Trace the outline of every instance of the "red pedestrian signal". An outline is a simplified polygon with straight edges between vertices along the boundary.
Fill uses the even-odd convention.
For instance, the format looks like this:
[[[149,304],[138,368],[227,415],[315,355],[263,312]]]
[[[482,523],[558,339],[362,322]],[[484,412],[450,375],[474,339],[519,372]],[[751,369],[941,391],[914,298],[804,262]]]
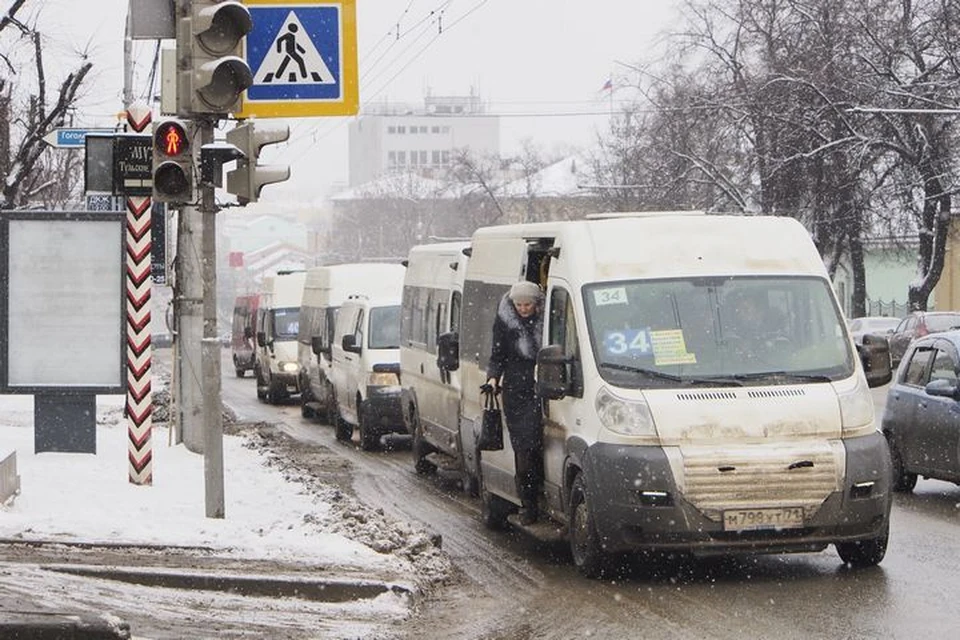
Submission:
[[[155,148],[160,154],[168,157],[180,155],[187,152],[189,148],[189,142],[183,125],[176,121],[163,121],[156,127],[154,142]]]
[[[191,133],[186,122],[172,119],[155,122],[153,132],[153,197],[155,201],[176,204],[186,204],[195,201],[194,184],[195,163],[191,149]]]

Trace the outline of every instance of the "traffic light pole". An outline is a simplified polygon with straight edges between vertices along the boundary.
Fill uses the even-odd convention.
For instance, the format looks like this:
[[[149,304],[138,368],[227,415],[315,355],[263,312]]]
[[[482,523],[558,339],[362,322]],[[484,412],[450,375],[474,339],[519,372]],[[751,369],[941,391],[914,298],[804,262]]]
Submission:
[[[202,225],[201,214],[196,206],[182,205],[178,215],[177,254],[176,264],[177,278],[177,296],[175,302],[177,337],[177,402],[180,432],[185,448],[194,453],[203,453],[204,440],[202,369],[202,357],[200,347],[202,336],[202,304],[203,300],[202,269]]]
[[[216,215],[218,210],[215,199],[215,186],[207,184],[200,186],[202,225],[203,335],[201,354],[202,367],[203,411],[205,500],[206,516],[212,518],[225,518],[224,495],[223,441],[221,371],[221,346],[217,329],[217,304]],[[202,146],[214,142],[214,119],[206,118],[199,121]]]

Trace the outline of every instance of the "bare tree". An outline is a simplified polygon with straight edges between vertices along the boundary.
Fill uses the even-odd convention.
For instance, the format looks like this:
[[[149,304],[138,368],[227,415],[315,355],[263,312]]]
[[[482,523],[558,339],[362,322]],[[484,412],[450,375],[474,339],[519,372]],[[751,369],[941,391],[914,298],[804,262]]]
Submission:
[[[76,70],[68,74],[62,81],[53,96],[49,95],[48,82],[41,43],[42,35],[34,26],[29,26],[16,17],[27,0],[16,0],[0,22],[0,35],[15,35],[17,40],[28,42],[35,62],[36,86],[28,91],[22,103],[18,103],[13,90],[14,84],[21,90],[30,84],[19,77],[15,82],[14,77],[24,75],[7,51],[0,51],[0,57],[6,72],[0,76],[0,119],[4,124],[0,129],[0,177],[3,181],[1,209],[10,209],[26,206],[37,199],[38,194],[58,184],[63,185],[62,175],[52,172],[40,161],[47,147],[43,137],[66,123],[76,103],[79,90],[93,64],[84,59]],[[78,174],[73,173],[74,180],[79,180]]]

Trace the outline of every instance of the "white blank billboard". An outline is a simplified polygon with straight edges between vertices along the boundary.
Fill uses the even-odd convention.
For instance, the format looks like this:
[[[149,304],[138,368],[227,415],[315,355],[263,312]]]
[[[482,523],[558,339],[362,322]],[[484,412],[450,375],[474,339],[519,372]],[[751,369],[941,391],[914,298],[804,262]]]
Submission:
[[[122,223],[117,220],[14,219],[9,221],[8,375],[7,386],[12,389],[18,387],[121,387],[123,380],[121,355],[123,322],[122,285]]]

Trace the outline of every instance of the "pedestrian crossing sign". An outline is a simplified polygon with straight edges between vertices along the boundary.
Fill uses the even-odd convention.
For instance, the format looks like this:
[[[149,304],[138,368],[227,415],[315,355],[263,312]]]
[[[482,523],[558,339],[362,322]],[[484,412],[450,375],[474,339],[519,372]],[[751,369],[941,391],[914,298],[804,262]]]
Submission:
[[[235,117],[302,117],[357,114],[359,104],[357,65],[356,0],[336,0],[323,3],[316,0],[244,0],[253,22],[252,30],[245,36],[245,58],[253,74],[253,83],[244,94],[241,108]]]

